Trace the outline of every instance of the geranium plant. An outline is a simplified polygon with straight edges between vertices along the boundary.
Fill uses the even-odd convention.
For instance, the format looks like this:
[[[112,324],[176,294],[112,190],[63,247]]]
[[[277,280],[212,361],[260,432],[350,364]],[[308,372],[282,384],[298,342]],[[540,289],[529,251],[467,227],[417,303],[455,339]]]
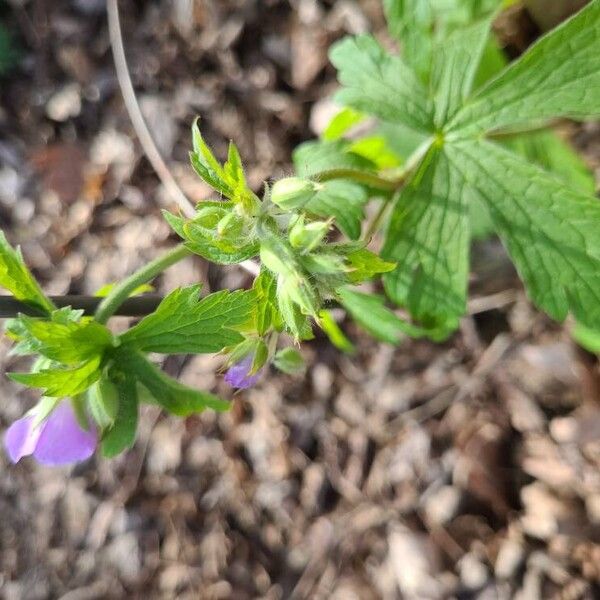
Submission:
[[[197,174],[216,191],[213,200],[200,202],[192,219],[165,211],[165,218],[183,242],[110,289],[92,317],[72,308],[57,308],[39,286],[19,254],[0,237],[0,285],[38,314],[34,316],[20,315],[7,321],[5,334],[15,341],[14,354],[35,356],[31,372],[9,374],[14,381],[41,390],[41,402],[8,429],[5,443],[14,462],[29,453],[45,464],[60,464],[90,457],[98,443],[104,457],[115,456],[134,444],[140,403],[156,403],[171,414],[183,417],[205,409],[228,410],[230,403],[206,391],[190,389],[168,376],[149,358],[154,354],[222,353],[227,371],[224,379],[238,389],[252,386],[271,364],[289,374],[303,371],[302,357],[295,345],[279,344],[283,335],[297,344],[312,337],[317,326],[342,350],[352,347],[327,309],[334,302],[380,340],[396,344],[404,335],[442,340],[454,331],[466,309],[470,240],[494,231],[504,243],[534,304],[560,322],[570,313],[583,327],[600,331],[600,204],[594,196],[594,182],[577,155],[549,128],[555,118],[590,119],[600,115],[600,0],[596,0],[536,43],[510,65],[491,35],[491,25],[499,9],[496,1],[457,0],[453,3],[415,0],[385,0],[389,29],[402,51],[390,52],[371,35],[346,38],[333,46],[330,55],[342,86],[336,98],[342,108],[319,139],[301,145],[294,154],[295,176],[267,183],[259,195],[248,186],[238,148],[231,142],[225,163],[219,162],[194,124],[191,163]],[[122,334],[112,333],[106,323],[125,300],[168,267],[192,253],[223,266],[252,260],[261,268],[250,289],[217,292],[203,297],[200,285],[172,290],[156,309]],[[385,295],[364,291],[363,282],[381,279]],[[379,204],[373,219],[364,218],[367,203]],[[364,125],[362,136],[347,135],[359,122]],[[382,235],[383,245],[371,244]]]

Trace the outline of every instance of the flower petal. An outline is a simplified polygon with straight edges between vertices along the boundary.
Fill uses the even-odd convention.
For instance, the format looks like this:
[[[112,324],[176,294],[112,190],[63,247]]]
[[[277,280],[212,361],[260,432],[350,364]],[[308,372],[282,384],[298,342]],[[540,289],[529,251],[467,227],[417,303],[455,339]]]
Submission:
[[[42,464],[53,466],[62,465],[85,460],[92,456],[96,448],[97,442],[97,433],[93,426],[87,431],[83,430],[79,424],[69,401],[63,401],[50,415],[44,424],[36,447],[33,453],[34,457]]]
[[[252,356],[249,355],[228,369],[224,379],[230,386],[242,389],[246,389],[256,384],[262,374],[262,370],[253,375],[249,375],[253,360]]]
[[[10,458],[13,463],[17,463],[22,457],[30,455],[34,452],[41,433],[41,427],[34,428],[34,415],[29,415],[15,421],[8,429],[5,435],[4,444]]]

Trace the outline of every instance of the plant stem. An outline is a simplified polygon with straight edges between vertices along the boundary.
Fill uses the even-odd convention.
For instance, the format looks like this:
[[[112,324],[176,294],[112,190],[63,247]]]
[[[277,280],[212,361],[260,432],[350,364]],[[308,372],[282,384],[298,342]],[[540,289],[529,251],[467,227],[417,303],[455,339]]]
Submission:
[[[398,186],[398,180],[388,179],[372,174],[349,168],[340,168],[323,171],[315,175],[314,179],[319,182],[324,182],[337,179],[348,179],[379,189],[389,191],[394,191]]]
[[[390,205],[390,202],[382,202],[380,208],[371,222],[365,234],[364,238],[367,242],[370,241],[373,236],[380,226],[387,209]]]
[[[144,294],[144,295],[127,298],[118,308],[114,315],[134,317],[149,315],[155,310],[164,297],[156,294]],[[104,298],[94,296],[74,295],[66,295],[62,296],[48,296],[55,309],[69,307],[75,310],[83,310],[86,316],[92,316]],[[0,319],[17,317],[20,315],[47,318],[47,313],[38,307],[19,300],[11,296],[0,295]]]
[[[148,263],[117,285],[102,301],[98,307],[95,314],[95,320],[101,323],[106,323],[111,316],[116,312],[118,308],[129,296],[137,287],[151,280],[166,269],[192,253],[181,244]]]

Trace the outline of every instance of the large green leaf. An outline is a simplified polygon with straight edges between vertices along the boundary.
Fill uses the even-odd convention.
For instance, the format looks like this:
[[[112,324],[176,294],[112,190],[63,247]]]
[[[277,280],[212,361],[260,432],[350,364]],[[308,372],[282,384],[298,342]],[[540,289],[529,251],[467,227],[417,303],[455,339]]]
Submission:
[[[432,49],[432,32],[434,20],[434,13],[430,0],[384,0],[384,8],[390,33],[400,42],[401,46],[403,59],[424,81],[428,77],[431,65]]]
[[[386,52],[372,36],[364,35],[352,38],[347,38],[335,44],[330,51],[331,62],[338,68],[338,79],[344,87],[335,97],[343,104],[388,121],[400,123],[417,130],[432,131],[432,118],[431,103],[426,90],[415,74],[403,61],[399,56],[394,56]]]
[[[456,31],[442,41],[437,43],[434,55],[432,74],[432,85],[435,92],[435,113],[434,122],[437,127],[442,127],[461,107],[471,91],[476,74],[487,43],[491,23],[488,18],[478,23]]]
[[[438,327],[444,325],[453,328],[465,310],[469,247],[468,194],[463,177],[440,149],[432,149],[413,179],[398,196],[387,232],[382,257],[398,262],[396,269],[384,276],[386,291],[395,302],[408,308],[414,317],[428,327]]]
[[[491,81],[463,107],[447,126],[447,130],[461,137],[479,132],[524,127],[533,122],[540,122],[555,117],[568,117],[582,119],[600,116],[600,0],[593,0],[586,8],[538,41],[522,56]]]
[[[321,188],[308,203],[305,207],[306,211],[325,218],[333,217],[337,226],[351,239],[358,239],[361,232],[361,226],[364,215],[363,210],[364,206],[368,200],[368,195],[363,186],[347,180],[333,180],[323,184]]]
[[[557,320],[563,320],[570,310],[583,325],[600,328],[600,203],[596,198],[571,190],[561,180],[538,167],[524,162],[521,158],[495,144],[482,140],[468,140],[452,144],[447,150],[453,168],[461,172],[487,209],[495,229],[505,244],[534,302]]]

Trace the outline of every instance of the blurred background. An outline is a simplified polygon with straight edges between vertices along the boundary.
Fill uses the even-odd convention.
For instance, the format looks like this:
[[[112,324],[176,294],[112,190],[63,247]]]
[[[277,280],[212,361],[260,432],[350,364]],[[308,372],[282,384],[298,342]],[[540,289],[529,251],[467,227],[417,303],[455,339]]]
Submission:
[[[357,346],[356,356],[342,355],[321,337],[302,346],[310,367],[303,378],[271,373],[254,389],[237,395],[232,412],[218,416],[208,413],[182,421],[146,410],[135,449],[114,460],[97,460],[69,469],[43,469],[27,458],[15,467],[0,453],[0,596],[6,600],[132,598],[281,599],[510,598],[600,598],[600,374],[596,357],[575,346],[567,331],[533,310],[499,244],[491,239],[476,247],[469,313],[457,334],[444,344],[407,340],[397,348],[376,343],[349,321],[342,324]],[[115,75],[103,0],[17,0],[0,3],[0,227],[18,244],[50,294],[92,293],[106,283],[119,279],[175,242],[159,210],[172,205],[136,141]],[[239,147],[252,185],[289,173],[293,146],[318,134],[331,117],[335,76],[326,58],[329,44],[343,35],[372,31],[385,37],[380,0],[123,0],[119,2],[125,49],[139,104],[161,152],[182,189],[192,200],[208,199],[210,192],[188,167],[191,122],[199,114],[206,141],[222,156],[231,137]],[[210,289],[248,285],[248,275],[236,268],[216,268],[195,257],[173,267],[156,283],[160,291],[201,280]],[[217,374],[218,358],[169,358],[164,368],[189,384],[231,395]],[[514,57],[539,34],[538,23],[519,5],[495,25],[503,44]],[[560,131],[580,149],[589,166],[600,175],[600,126],[563,124]],[[22,415],[36,399],[2,377],[0,381],[0,430]],[[20,369],[5,339],[0,342],[1,371]]]

